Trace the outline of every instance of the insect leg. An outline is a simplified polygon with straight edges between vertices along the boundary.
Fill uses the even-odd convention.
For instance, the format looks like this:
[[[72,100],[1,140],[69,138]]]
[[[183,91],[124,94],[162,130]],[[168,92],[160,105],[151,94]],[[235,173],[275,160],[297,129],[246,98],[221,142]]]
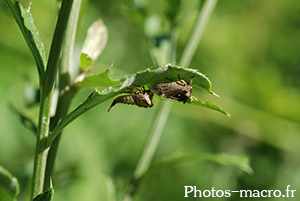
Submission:
[[[193,79],[195,76],[195,74],[191,79],[190,83],[188,84],[191,85],[192,85]]]

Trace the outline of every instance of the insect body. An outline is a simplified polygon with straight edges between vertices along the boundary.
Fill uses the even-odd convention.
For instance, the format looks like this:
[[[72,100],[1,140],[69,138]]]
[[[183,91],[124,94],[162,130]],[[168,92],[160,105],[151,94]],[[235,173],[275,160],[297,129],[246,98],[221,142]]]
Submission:
[[[108,110],[108,112],[110,111],[112,107],[118,103],[122,103],[132,105],[136,105],[139,107],[149,108],[153,106],[152,100],[153,96],[153,92],[152,92],[149,90],[145,90],[145,88],[143,87],[138,87],[142,90],[134,89],[129,92],[130,93],[133,95],[125,95],[117,97],[113,102]]]
[[[174,100],[179,102],[181,101],[185,104],[191,96],[192,94],[192,83],[193,79],[192,77],[190,83],[188,83],[185,81],[179,78],[181,80],[179,81],[171,82],[161,83],[150,85],[149,84],[149,89],[154,93],[163,98]]]

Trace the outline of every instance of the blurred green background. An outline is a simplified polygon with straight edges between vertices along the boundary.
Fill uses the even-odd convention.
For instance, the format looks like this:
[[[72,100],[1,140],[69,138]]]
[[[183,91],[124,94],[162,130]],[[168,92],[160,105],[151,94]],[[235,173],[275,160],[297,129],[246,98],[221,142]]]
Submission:
[[[250,157],[254,175],[249,175],[234,167],[224,166],[211,162],[195,161],[183,163],[158,171],[143,183],[135,200],[139,201],[194,200],[199,198],[184,198],[184,186],[197,186],[197,189],[209,190],[213,187],[219,190],[285,190],[288,184],[291,190],[297,190],[294,196],[300,198],[300,122],[300,13],[300,1],[236,0],[227,0],[218,2],[199,46],[190,66],[207,75],[212,82],[214,91],[221,97],[215,97],[195,87],[193,94],[201,100],[215,102],[235,117],[234,121],[217,112],[200,107],[178,103],[174,103],[157,150],[154,161],[178,152],[195,154],[200,153],[246,155]],[[122,188],[131,177],[145,143],[156,110],[161,100],[154,97],[154,108],[146,109],[121,104],[114,107],[109,114],[107,110],[112,100],[105,102],[82,116],[66,128],[59,149],[53,183],[55,191],[54,200],[105,200],[101,183],[101,175],[111,178],[118,189]],[[4,1],[0,1],[0,95],[0,164],[18,178],[21,188],[20,200],[28,200],[35,147],[35,136],[21,125],[17,117],[9,108],[10,103],[23,110],[36,121],[38,106],[25,110],[26,98],[32,91],[32,87],[38,88],[38,78],[34,61],[17,25]],[[109,38],[106,47],[95,65],[94,72],[102,72],[114,62],[113,72],[117,74],[124,73],[128,74],[153,66],[145,38],[139,28],[126,12],[126,8],[130,7],[130,1],[106,0],[100,1],[92,0],[87,3],[86,11],[79,30],[78,42],[82,43],[89,25],[98,18],[102,18],[108,29]],[[31,11],[48,55],[57,13],[56,1],[39,1],[31,3]],[[177,53],[179,59],[188,38],[190,31],[196,17],[195,12],[198,8],[192,6],[196,1],[192,0],[188,10],[191,14],[185,22],[180,33]],[[73,102],[71,108],[75,107],[89,95],[94,88],[87,88],[80,91]],[[247,200],[234,194],[229,198],[206,198],[210,200]],[[273,200],[273,198],[255,198],[255,200]],[[30,1],[21,1],[26,8]],[[276,198],[276,200],[286,200],[286,198]]]

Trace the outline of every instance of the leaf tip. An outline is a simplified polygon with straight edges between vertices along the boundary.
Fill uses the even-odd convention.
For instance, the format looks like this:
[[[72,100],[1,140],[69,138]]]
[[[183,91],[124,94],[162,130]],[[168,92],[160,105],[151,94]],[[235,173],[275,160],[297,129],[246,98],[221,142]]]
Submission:
[[[228,113],[225,115],[227,116],[233,120],[235,120],[235,118],[231,115]]]
[[[53,188],[52,178],[50,176],[50,188]]]
[[[219,95],[212,91],[210,91],[208,92],[217,97],[221,97]]]
[[[247,171],[247,172],[249,175],[253,175],[254,174],[254,170],[251,168],[250,167]]]

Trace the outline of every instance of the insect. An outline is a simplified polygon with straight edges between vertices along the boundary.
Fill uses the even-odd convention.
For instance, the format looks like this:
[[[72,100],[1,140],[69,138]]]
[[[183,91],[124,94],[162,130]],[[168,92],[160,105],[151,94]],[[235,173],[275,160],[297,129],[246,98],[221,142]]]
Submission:
[[[149,90],[145,90],[145,88],[143,87],[138,87],[141,89],[134,89],[126,93],[131,93],[131,95],[125,95],[117,97],[113,102],[108,110],[108,112],[110,111],[112,107],[118,103],[122,103],[132,105],[136,105],[139,107],[149,108],[153,106],[152,100],[153,98],[153,92],[152,92]]]
[[[169,99],[180,102],[181,101],[185,104],[191,96],[192,94],[192,86],[193,76],[191,79],[190,83],[188,83],[180,78],[178,74],[178,77],[180,81],[170,82],[161,83],[150,85],[149,84],[149,89],[154,93],[163,98]]]

